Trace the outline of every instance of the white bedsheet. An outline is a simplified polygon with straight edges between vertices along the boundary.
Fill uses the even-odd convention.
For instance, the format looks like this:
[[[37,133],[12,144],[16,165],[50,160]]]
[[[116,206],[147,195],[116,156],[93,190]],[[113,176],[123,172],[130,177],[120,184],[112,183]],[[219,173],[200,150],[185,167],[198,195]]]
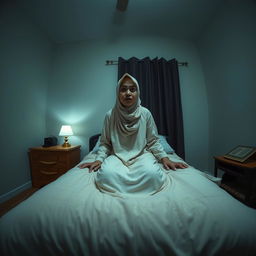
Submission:
[[[54,182],[41,189],[32,196],[10,211],[0,219],[0,255],[100,255],[182,255],[186,256],[201,255],[205,256],[230,255],[256,255],[256,210],[248,207],[233,198],[214,183],[206,178],[204,174],[192,167],[186,169],[169,172],[169,186],[153,196],[121,198],[105,194],[96,189],[94,183],[94,173],[88,173],[87,169],[73,168]],[[170,158],[176,162],[179,158],[174,154]],[[95,154],[89,154],[86,159],[94,159]]]

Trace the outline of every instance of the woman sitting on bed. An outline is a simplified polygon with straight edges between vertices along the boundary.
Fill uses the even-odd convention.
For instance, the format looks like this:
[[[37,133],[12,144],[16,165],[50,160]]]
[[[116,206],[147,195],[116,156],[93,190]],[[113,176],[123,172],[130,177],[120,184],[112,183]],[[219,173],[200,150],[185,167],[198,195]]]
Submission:
[[[127,194],[152,194],[157,192],[164,188],[167,183],[167,176],[162,166],[167,170],[171,169],[176,171],[176,168],[187,168],[186,164],[174,162],[170,161],[163,149],[159,141],[157,130],[154,120],[149,110],[140,105],[139,88],[137,80],[127,73],[122,76],[118,83],[116,91],[116,103],[113,109],[109,111],[106,115],[100,141],[100,146],[95,161],[79,165],[80,168],[89,168],[89,172],[98,171],[96,177],[96,184],[99,189],[104,192]]]

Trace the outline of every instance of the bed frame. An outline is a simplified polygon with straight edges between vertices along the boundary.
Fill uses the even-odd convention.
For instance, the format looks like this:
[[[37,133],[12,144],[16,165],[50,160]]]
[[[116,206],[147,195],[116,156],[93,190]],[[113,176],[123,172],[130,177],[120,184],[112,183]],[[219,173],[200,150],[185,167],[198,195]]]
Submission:
[[[98,139],[101,134],[97,134],[92,136],[89,138],[89,151],[93,151],[92,150],[96,144]]]

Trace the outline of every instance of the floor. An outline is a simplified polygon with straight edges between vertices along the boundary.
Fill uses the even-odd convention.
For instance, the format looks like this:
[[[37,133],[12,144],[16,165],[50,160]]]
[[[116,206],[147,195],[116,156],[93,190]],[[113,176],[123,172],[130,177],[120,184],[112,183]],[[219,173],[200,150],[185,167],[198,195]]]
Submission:
[[[24,191],[12,198],[1,204],[0,205],[0,217],[1,217],[10,210],[17,205],[26,199],[38,190],[38,188],[37,188],[32,187]]]

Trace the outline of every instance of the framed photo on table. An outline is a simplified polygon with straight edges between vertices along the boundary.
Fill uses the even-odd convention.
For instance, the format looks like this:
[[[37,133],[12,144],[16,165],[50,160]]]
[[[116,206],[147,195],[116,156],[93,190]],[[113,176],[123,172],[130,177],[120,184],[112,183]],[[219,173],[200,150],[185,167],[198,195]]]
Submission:
[[[226,158],[241,162],[244,162],[246,160],[256,152],[256,148],[255,147],[245,146],[239,145],[233,149],[228,153],[225,155],[223,156]]]

